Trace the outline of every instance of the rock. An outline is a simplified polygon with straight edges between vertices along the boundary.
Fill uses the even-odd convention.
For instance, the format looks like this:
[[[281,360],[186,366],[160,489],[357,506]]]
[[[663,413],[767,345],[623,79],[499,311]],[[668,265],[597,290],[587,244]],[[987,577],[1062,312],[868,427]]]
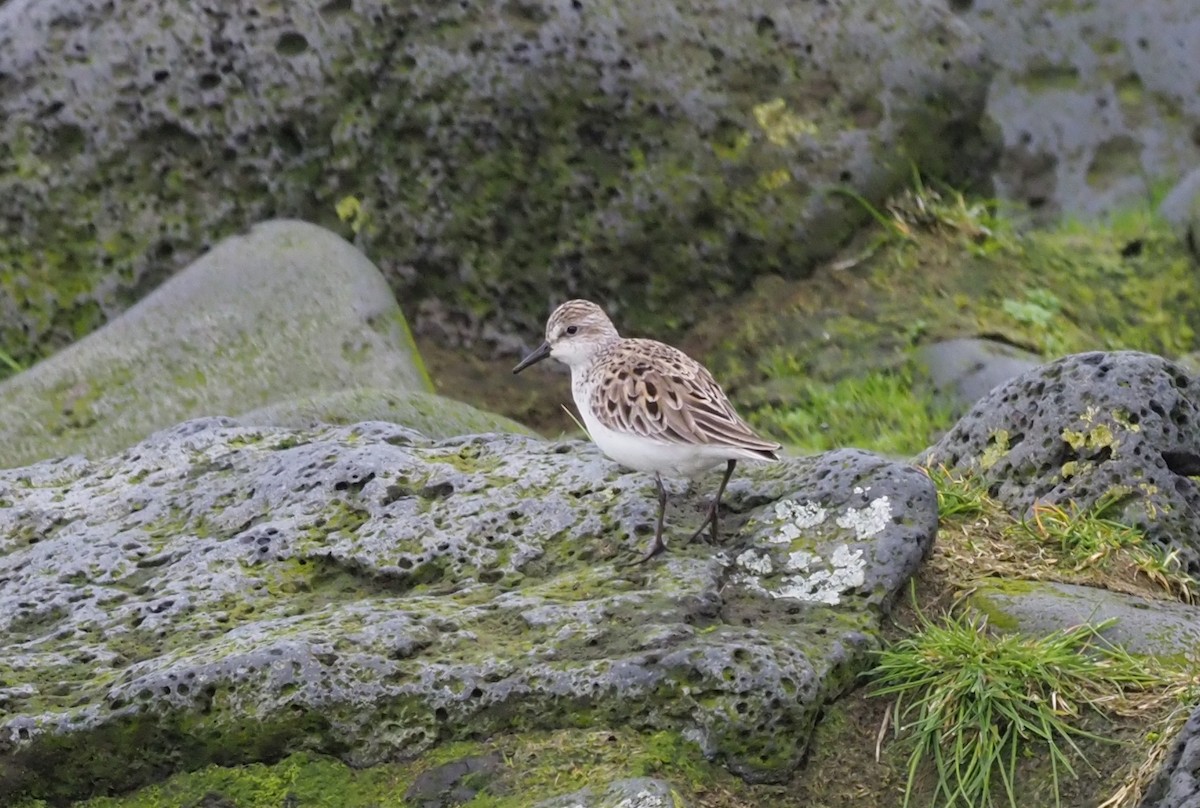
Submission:
[[[1195,55],[1200,52],[1200,22],[1193,0],[1142,0],[1134,16],[1125,0],[1098,0],[1084,4],[1037,0],[1015,4],[1006,0],[954,0],[962,20],[980,34],[998,68],[988,96],[987,115],[1000,128],[1004,149],[994,181],[1002,197],[1027,203],[1052,215],[1062,212],[1093,215],[1124,206],[1145,207],[1154,180],[1175,178],[1195,164],[1200,103],[1194,80]]]
[[[1200,259],[1200,168],[1196,168],[1185,176],[1160,203],[1159,214],[1170,223],[1195,258]]]
[[[427,393],[430,386],[402,314],[378,270],[347,242],[322,228],[300,222],[278,221],[259,225],[246,234],[226,240],[111,324],[28,370],[0,384],[0,466],[10,467],[68,453],[102,454],[120,450],[157,430],[199,415],[234,415],[299,396],[325,394],[367,384]]]
[[[541,331],[549,301],[579,295],[603,298],[630,325],[667,312],[675,319],[768,271],[804,274],[868,218],[866,208],[829,188],[842,185],[875,203],[911,178],[913,165],[950,181],[980,174],[992,147],[978,126],[990,73],[978,38],[936,0],[854,0],[800,4],[779,0],[743,7],[719,0],[680,4],[666,0],[623,0],[605,4],[536,0],[504,5],[363,0],[315,3],[11,0],[0,4],[0,199],[0,268],[0,315],[10,346],[21,340],[20,359],[72,340],[140,297],[145,288],[248,222],[284,215],[336,227],[341,212],[420,326],[454,339],[505,343]]]
[[[687,804],[670,783],[657,779],[642,777],[614,781],[601,791],[586,788],[565,796],[537,803],[533,808],[687,808]]]
[[[422,772],[405,792],[405,801],[417,808],[451,808],[468,802],[476,796],[489,780],[503,769],[504,763],[500,754],[492,754],[471,756],[447,763]]]
[[[364,421],[387,421],[411,428],[429,437],[442,438],[489,432],[508,432],[533,436],[534,432],[512,420],[439,395],[418,391],[391,390],[363,387],[304,398],[282,401],[240,416],[236,419],[239,424],[250,426],[277,426],[300,428],[326,424],[346,425]]]
[[[1110,516],[1143,530],[1148,539],[1167,551],[1176,550],[1189,575],[1200,576],[1200,539],[1195,531],[1200,514],[1200,488],[1193,476],[1200,474],[1200,387],[1178,366],[1158,356],[1134,352],[1095,352],[1072,355],[1036,369],[989,393],[918,461],[978,474],[994,497],[1011,509],[1029,517],[1035,503],[1056,503],[1087,509],[1106,497],[1124,497]]]
[[[1000,582],[994,579],[986,579],[973,590],[966,603],[987,616],[994,627],[1037,637],[1085,624],[1096,625],[1113,618],[1118,622],[1101,632],[1105,639],[1135,654],[1182,658],[1192,654],[1200,642],[1200,608],[1176,602],[1155,600],[1093,587],[1053,582],[1023,581]]]
[[[921,471],[862,452],[845,451],[738,470],[726,493],[725,546],[681,545],[701,516],[703,497],[674,495],[667,516],[670,553],[642,567],[622,568],[647,542],[657,511],[653,477],[623,472],[591,446],[500,434],[432,441],[407,428],[376,422],[299,431],[238,426],[228,418],[178,424],[110,458],[49,461],[0,474],[0,805],[17,793],[53,801],[135,786],[172,769],[276,757],[290,747],[335,754],[354,766],[419,754],[438,742],[510,732],[589,726],[676,732],[752,781],[780,780],[798,766],[822,710],[872,664],[880,616],[931,547],[937,524],[935,491]]]
[[[942,341],[923,346],[919,351],[918,358],[928,371],[936,392],[947,400],[959,412],[964,411],[998,385],[1042,364],[1042,360],[1037,355],[998,341],[984,338],[961,338]]]
[[[1200,808],[1200,707],[1196,707],[1176,740],[1158,776],[1140,803],[1140,808]]]

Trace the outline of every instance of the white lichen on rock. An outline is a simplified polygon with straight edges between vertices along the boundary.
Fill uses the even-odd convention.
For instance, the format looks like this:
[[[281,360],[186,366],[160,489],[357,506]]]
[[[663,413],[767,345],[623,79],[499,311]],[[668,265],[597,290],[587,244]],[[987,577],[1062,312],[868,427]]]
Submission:
[[[772,594],[777,597],[785,597],[832,605],[838,604],[843,593],[862,585],[865,580],[865,563],[862,549],[852,550],[847,544],[837,546],[828,562],[829,569],[808,570],[821,558],[812,554],[801,552],[793,553],[789,559],[789,567],[797,572],[808,572],[803,575],[790,575],[784,578],[783,585]]]
[[[837,518],[836,522],[838,526],[847,529],[853,529],[858,540],[864,540],[881,532],[888,524],[892,516],[891,502],[886,495],[873,500],[867,507],[860,509],[848,508],[845,513]]]
[[[736,559],[736,563],[741,567],[752,573],[760,575],[769,575],[773,570],[773,565],[770,556],[766,553],[758,554],[755,550],[751,549],[743,552]]]
[[[766,586],[760,576],[769,574],[775,567],[767,553],[760,555],[752,550],[745,551],[736,559],[738,566],[747,571],[735,577],[738,582],[750,590],[776,598],[788,598],[830,605],[840,604],[843,593],[861,586],[865,581],[865,562],[863,549],[852,549],[849,545],[839,544],[828,559],[808,551],[794,551],[788,557],[785,565],[786,573],[775,588]]]
[[[785,500],[777,503],[774,510],[776,518],[783,522],[778,532],[770,536],[769,540],[774,543],[789,543],[800,537],[803,531],[821,524],[825,521],[827,514],[826,509],[815,502],[807,501],[802,503],[794,500]]]

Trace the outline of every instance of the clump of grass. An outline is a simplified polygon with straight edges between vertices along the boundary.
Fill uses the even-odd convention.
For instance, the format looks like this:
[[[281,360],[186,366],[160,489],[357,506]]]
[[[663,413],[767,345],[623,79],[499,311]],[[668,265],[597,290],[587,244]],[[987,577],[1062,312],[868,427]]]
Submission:
[[[1132,568],[1133,574],[1142,576],[1177,599],[1191,603],[1197,599],[1196,583],[1184,570],[1175,551],[1167,552],[1146,541],[1142,532],[1111,517],[1112,512],[1127,496],[1121,492],[1115,492],[1100,498],[1091,508],[1081,508],[1074,503],[1068,505],[1039,503],[1032,508],[1032,515],[1010,528],[1010,532],[1020,532],[1042,543],[1057,547],[1066,563],[1075,571],[1098,570],[1119,572],[1124,568]]]
[[[941,519],[973,517],[996,511],[1000,508],[976,476],[950,470],[944,464],[923,469],[934,483],[937,491],[939,516]]]
[[[897,735],[911,743],[904,806],[910,805],[919,775],[931,764],[935,775],[931,804],[946,808],[988,808],[997,804],[998,792],[1011,808],[1017,808],[1017,762],[1035,746],[1047,755],[1056,805],[1062,776],[1075,774],[1075,762],[1085,761],[1077,741],[1085,739],[1101,740],[1078,725],[1078,719],[1089,710],[1101,715],[1110,714],[1134,694],[1165,686],[1169,679],[1154,665],[1104,641],[1098,633],[1110,623],[1080,626],[1039,638],[989,633],[981,616],[949,616],[937,625],[920,614],[917,632],[883,652],[872,672],[873,696],[894,698],[889,714]]]
[[[941,184],[941,190],[927,184],[914,165],[912,187],[905,189],[887,201],[881,210],[860,194],[848,187],[835,187],[830,192],[850,199],[867,213],[881,228],[861,254],[833,263],[832,268],[847,269],[866,260],[893,241],[908,246],[919,245],[924,234],[933,234],[953,240],[974,256],[984,257],[1003,248],[1008,242],[1001,236],[1007,236],[1010,226],[998,213],[999,203],[994,200],[969,199],[960,191]]]
[[[846,446],[857,446],[896,456],[911,456],[928,446],[934,437],[953,422],[950,411],[934,402],[931,397],[915,393],[910,373],[875,370],[861,377],[845,378],[829,384],[802,379],[797,382],[791,403],[784,407],[768,405],[753,412],[750,419],[755,425],[782,442],[812,451],[823,451]],[[768,378],[784,375],[767,371]]]
[[[992,576],[1054,581],[1098,586],[1114,591],[1159,598],[1166,597],[1188,603],[1200,601],[1200,589],[1194,579],[1188,575],[1175,551],[1168,552],[1147,541],[1140,530],[1116,520],[1113,514],[1125,495],[1117,490],[1088,509],[1071,504],[1038,503],[1028,518],[1017,518],[1007,513],[1002,505],[989,495],[979,475],[935,466],[924,468],[937,487],[941,524],[932,565],[950,584],[968,590],[976,579]]]
[[[993,200],[969,200],[959,191],[944,185],[941,190],[925,184],[917,175],[913,187],[890,199],[887,204],[892,229],[912,239],[917,231],[937,233],[960,237],[973,254],[986,255],[1000,246],[996,236],[1007,230],[1007,223],[998,216],[998,203]]]

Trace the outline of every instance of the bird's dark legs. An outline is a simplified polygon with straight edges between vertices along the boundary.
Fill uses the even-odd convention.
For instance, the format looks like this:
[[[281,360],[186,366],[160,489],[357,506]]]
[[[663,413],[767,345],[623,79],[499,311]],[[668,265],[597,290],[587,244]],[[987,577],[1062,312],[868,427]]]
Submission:
[[[719,509],[723,494],[736,466],[737,460],[727,460],[727,467],[720,484],[715,498],[710,505],[705,519],[695,533],[690,537],[689,542],[699,537],[711,525],[711,541],[716,544],[719,540],[718,533]],[[663,537],[663,532],[667,494],[660,475],[656,473],[655,477],[658,492],[659,510],[654,540],[647,552],[635,561],[626,566],[631,566],[647,562],[667,549]]]
[[[662,538],[664,523],[667,494],[660,475],[656,472],[656,481],[658,493],[659,509],[654,541],[646,554],[630,564],[630,566],[646,562],[666,549],[666,545]]]
[[[710,506],[706,517],[698,529],[691,537],[688,542],[693,541],[703,533],[706,527],[711,526],[711,543],[718,543],[718,519],[720,504],[724,491],[736,466],[736,460],[730,459],[727,463],[727,467],[715,497]]]

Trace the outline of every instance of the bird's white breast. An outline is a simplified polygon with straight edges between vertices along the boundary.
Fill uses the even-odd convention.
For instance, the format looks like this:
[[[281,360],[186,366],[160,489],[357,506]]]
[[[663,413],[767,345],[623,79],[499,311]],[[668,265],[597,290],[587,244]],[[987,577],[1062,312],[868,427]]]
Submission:
[[[591,388],[581,376],[573,371],[572,386],[573,398],[591,438],[604,454],[622,465],[635,470],[652,473],[658,472],[676,476],[693,477],[724,462],[732,456],[728,447],[668,443],[613,429],[603,424],[591,409]]]

